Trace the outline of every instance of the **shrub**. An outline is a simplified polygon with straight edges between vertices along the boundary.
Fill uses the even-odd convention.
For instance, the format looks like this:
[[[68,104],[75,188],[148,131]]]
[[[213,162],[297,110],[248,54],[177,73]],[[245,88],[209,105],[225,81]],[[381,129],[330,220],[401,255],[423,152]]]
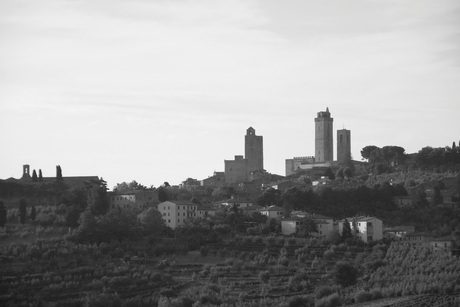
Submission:
[[[308,297],[299,296],[301,297],[296,297],[294,298],[290,301],[288,306],[291,307],[307,307],[314,306],[314,300]]]
[[[328,296],[338,291],[338,287],[334,286],[323,286],[318,288],[317,288],[315,292],[315,297],[316,299],[320,299],[324,297]]]
[[[373,289],[371,292],[372,296],[372,300],[376,300],[381,299],[383,298],[383,294],[382,294],[381,290],[377,289]]]
[[[200,251],[201,256],[203,257],[207,256],[208,252],[208,248],[204,246],[201,246]]]
[[[371,293],[363,290],[361,290],[356,293],[354,299],[355,297],[355,302],[360,303],[364,302],[371,301],[373,298]]]
[[[330,295],[321,299],[315,303],[315,307],[332,307],[341,306],[342,302],[342,301],[338,293],[334,293]]]
[[[265,283],[269,281],[270,279],[270,275],[269,271],[262,271],[259,273],[259,277],[260,281],[264,282]]]

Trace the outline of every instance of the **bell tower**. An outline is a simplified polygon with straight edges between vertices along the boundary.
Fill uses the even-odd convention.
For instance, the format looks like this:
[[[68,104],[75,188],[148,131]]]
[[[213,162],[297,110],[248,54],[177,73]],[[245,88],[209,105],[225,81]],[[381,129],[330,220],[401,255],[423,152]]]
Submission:
[[[326,111],[322,111],[317,113],[317,118],[315,118],[315,162],[329,162],[333,161],[333,118],[332,118],[328,108],[327,107]]]
[[[248,170],[247,168],[248,175],[252,171],[259,170],[263,170],[263,137],[255,135],[255,129],[252,127],[248,127],[245,137],[245,157],[248,161]]]
[[[21,178],[22,179],[29,179],[31,178],[30,173],[30,165],[26,164],[24,165],[23,166],[23,174]]]

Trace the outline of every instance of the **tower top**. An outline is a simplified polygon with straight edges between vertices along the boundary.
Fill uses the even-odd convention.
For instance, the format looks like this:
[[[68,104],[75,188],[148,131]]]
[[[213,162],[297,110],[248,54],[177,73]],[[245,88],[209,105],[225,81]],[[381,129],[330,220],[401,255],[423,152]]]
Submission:
[[[249,127],[247,130],[247,135],[255,135],[255,129],[253,127]]]
[[[328,107],[327,106],[326,111],[321,111],[317,113],[317,118],[331,118],[331,115]]]

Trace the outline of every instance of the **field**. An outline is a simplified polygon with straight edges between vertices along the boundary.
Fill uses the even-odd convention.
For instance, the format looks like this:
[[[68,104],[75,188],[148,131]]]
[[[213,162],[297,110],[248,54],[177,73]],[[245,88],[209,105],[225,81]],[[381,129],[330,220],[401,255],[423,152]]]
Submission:
[[[97,244],[79,244],[69,240],[68,230],[64,228],[45,228],[29,225],[9,227],[0,234],[1,277],[0,282],[0,305],[5,306],[338,306],[342,305],[367,306],[458,306],[458,298],[460,267],[459,259],[443,255],[433,255],[427,246],[398,244],[367,246],[328,245],[314,240],[258,237],[236,237],[219,244],[210,244],[198,251],[187,251],[183,249],[165,248],[160,251],[157,247],[175,243],[171,239],[154,242],[138,241],[133,243],[128,241]],[[345,287],[338,285],[334,274],[339,261],[346,261],[356,268],[358,276],[355,284]]]

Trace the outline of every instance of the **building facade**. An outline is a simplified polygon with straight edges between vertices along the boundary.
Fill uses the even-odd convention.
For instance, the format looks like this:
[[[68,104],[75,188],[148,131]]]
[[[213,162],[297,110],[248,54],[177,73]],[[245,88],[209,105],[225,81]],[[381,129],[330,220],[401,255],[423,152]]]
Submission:
[[[326,111],[322,111],[317,113],[317,118],[315,118],[315,162],[328,162],[333,161],[333,118],[332,118],[328,108],[327,107]]]
[[[234,160],[224,160],[225,168],[225,184],[233,184],[242,182],[246,182],[248,178],[248,171],[247,173],[248,165],[248,160],[240,155],[236,155]]]
[[[351,161],[351,131],[346,129],[340,129],[342,130],[337,130],[337,162],[342,163],[347,161]]]
[[[363,242],[368,243],[373,241],[377,241],[383,239],[382,221],[374,217],[366,217],[362,216],[360,217],[356,217],[347,219],[351,229],[353,236],[360,238]],[[343,231],[343,226],[346,220],[341,220],[338,222],[339,232],[341,235]]]
[[[176,202],[166,201],[158,204],[158,210],[161,214],[163,219],[168,227],[175,229],[180,226],[184,225],[185,220],[189,218],[198,218],[198,205],[190,202]]]

